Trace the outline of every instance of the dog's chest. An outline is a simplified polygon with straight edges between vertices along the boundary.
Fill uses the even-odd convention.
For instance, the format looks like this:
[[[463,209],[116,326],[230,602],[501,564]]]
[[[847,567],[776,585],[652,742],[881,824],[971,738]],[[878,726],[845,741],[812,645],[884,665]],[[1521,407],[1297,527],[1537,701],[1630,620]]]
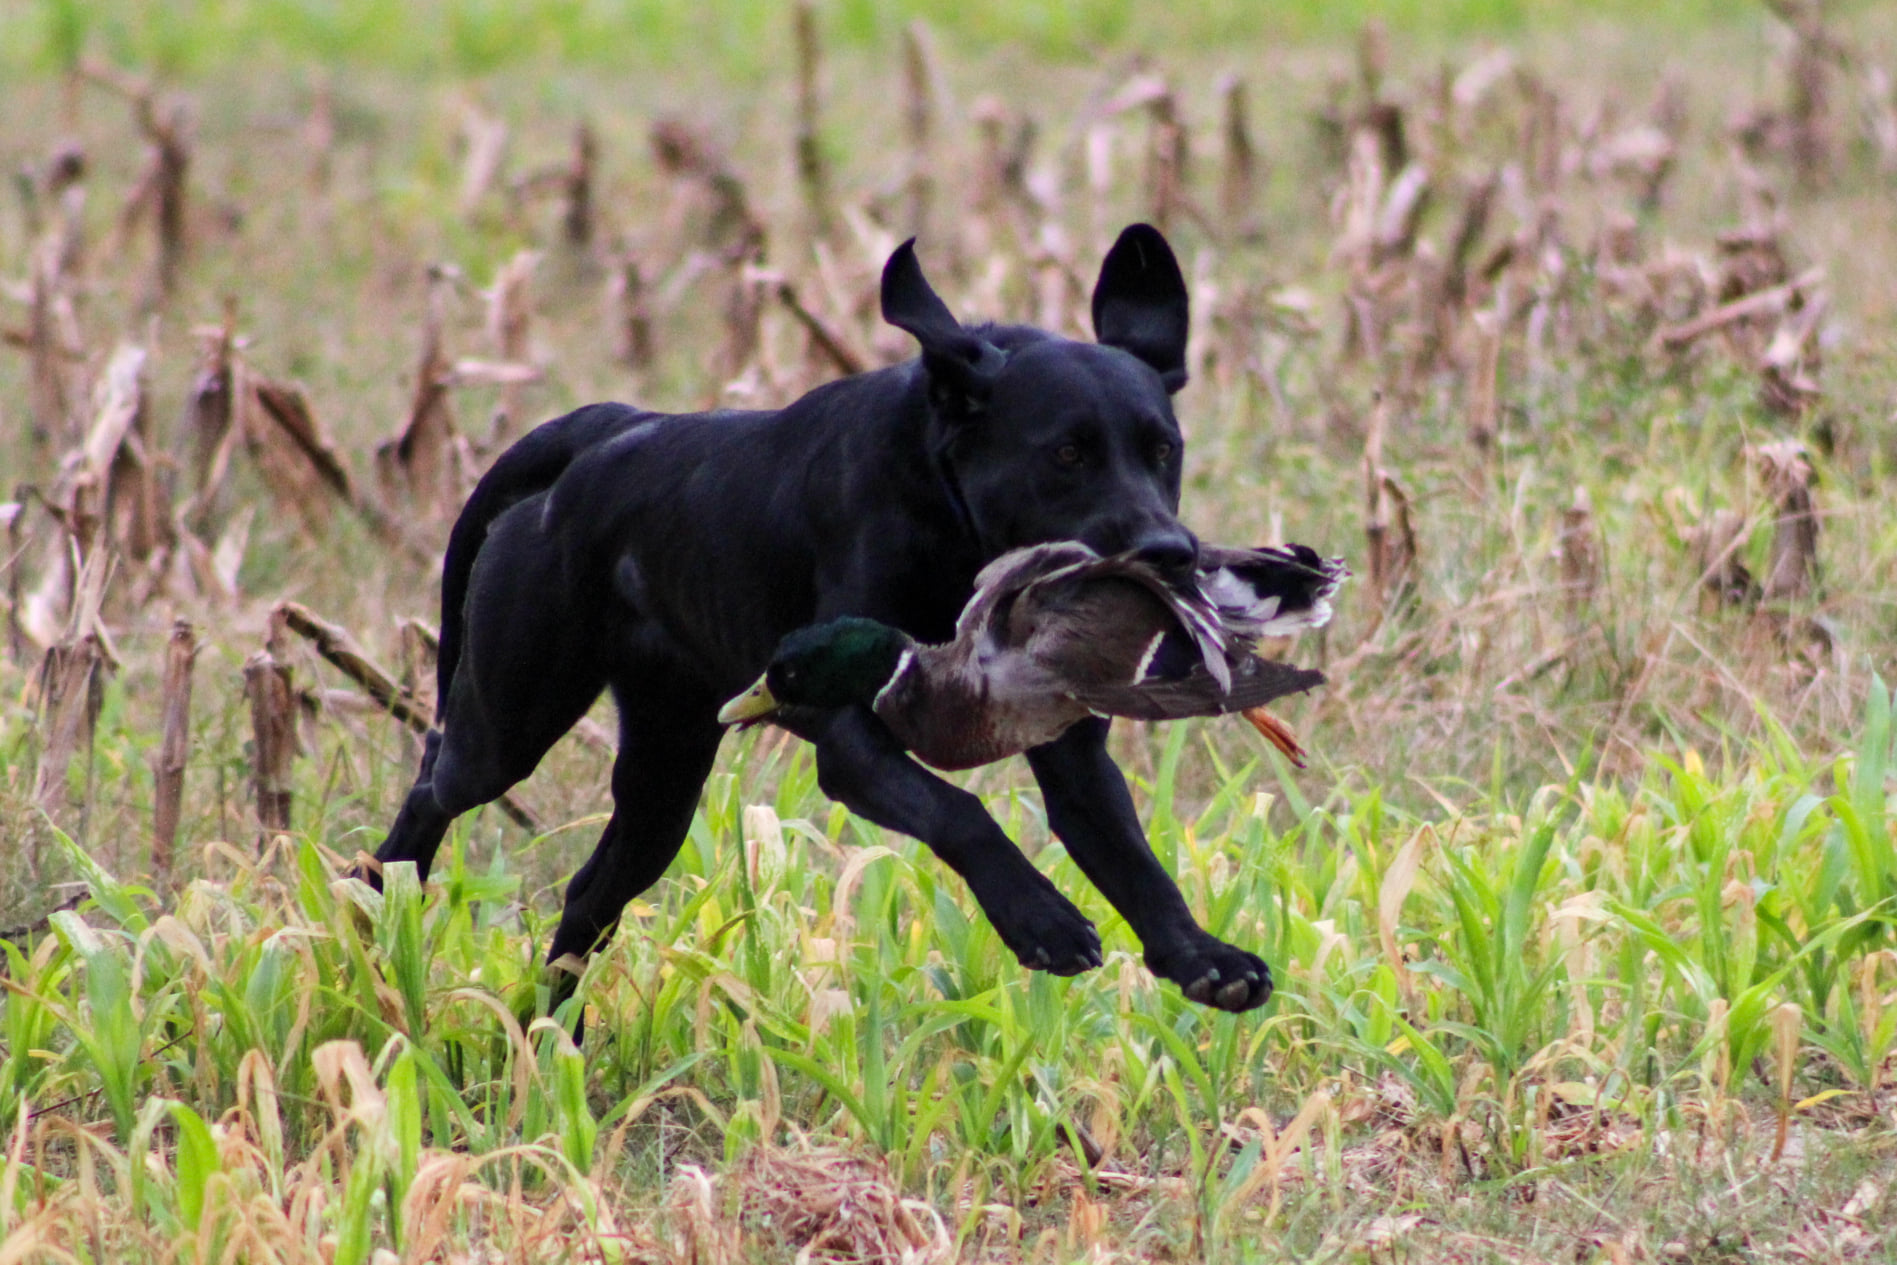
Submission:
[[[968,580],[942,574],[940,570],[919,567],[913,570],[891,576],[885,584],[888,603],[895,622],[913,637],[925,643],[936,643],[949,640],[954,636],[957,617],[972,591],[972,583]]]

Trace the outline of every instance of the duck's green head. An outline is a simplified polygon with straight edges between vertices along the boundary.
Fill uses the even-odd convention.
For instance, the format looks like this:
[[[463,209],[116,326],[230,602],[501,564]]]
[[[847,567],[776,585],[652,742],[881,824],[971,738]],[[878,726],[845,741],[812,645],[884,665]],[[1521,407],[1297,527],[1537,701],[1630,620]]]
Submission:
[[[907,636],[891,626],[862,617],[842,617],[788,634],[779,644],[764,675],[748,691],[724,704],[718,719],[726,724],[765,719],[786,707],[836,708],[856,703],[871,704],[898,673],[913,644]]]

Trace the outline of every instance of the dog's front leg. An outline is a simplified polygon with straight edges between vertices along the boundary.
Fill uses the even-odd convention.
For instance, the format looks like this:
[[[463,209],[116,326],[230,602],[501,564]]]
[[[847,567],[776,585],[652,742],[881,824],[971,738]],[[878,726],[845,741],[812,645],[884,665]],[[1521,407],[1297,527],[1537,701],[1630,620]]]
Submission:
[[[1107,721],[1090,719],[1074,725],[1060,739],[1027,752],[1042,791],[1050,827],[1064,842],[1073,860],[1124,918],[1141,941],[1149,970],[1179,985],[1190,999],[1231,1012],[1262,1006],[1272,992],[1271,972],[1261,958],[1217,939],[1198,926],[1178,888],[1152,852],[1139,821],[1124,776],[1106,753]]]
[[[921,840],[966,881],[996,932],[1025,966],[1068,976],[1101,964],[1100,940],[1090,921],[1029,862],[973,795],[953,786],[916,764],[871,711],[855,706],[832,713],[813,725],[799,727],[816,745],[819,780],[823,792],[866,819]]]

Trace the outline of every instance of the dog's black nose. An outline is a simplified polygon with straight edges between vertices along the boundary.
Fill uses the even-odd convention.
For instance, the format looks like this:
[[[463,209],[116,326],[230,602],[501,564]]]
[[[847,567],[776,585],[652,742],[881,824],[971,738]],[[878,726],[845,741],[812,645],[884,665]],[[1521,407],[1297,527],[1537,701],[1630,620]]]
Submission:
[[[1164,571],[1182,572],[1195,565],[1198,555],[1198,541],[1191,532],[1182,526],[1174,524],[1166,527],[1152,528],[1141,534],[1132,544],[1131,551],[1144,561]]]

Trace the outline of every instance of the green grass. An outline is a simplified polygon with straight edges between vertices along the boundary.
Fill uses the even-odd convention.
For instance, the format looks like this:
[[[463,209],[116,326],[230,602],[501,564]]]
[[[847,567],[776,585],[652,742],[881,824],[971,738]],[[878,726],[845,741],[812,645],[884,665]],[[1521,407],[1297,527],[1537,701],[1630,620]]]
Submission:
[[[14,64],[66,65],[88,44],[118,60],[178,74],[197,74],[237,65],[258,55],[431,74],[487,75],[508,67],[549,62],[649,69],[710,55],[732,78],[752,79],[779,67],[782,48],[768,33],[785,17],[782,5],[749,0],[683,5],[674,0],[540,0],[515,4],[486,0],[197,0],[171,5],[88,5],[79,0],[18,0],[0,19],[0,34]],[[1710,0],[1678,0],[1659,9],[1622,0],[1584,5],[1567,0],[1450,0],[1446,2],[1363,0],[1342,4],[1209,0],[1168,11],[1126,0],[971,0],[837,0],[820,6],[831,32],[845,45],[891,49],[906,23],[924,20],[970,56],[1018,46],[1039,58],[1082,63],[1106,49],[1166,45],[1208,50],[1233,41],[1310,43],[1346,38],[1373,17],[1400,38],[1502,37],[1599,21],[1652,23],[1656,29],[1689,30],[1733,21],[1733,7]]]
[[[642,1216],[680,1164],[725,1165],[760,1144],[831,1138],[884,1157],[896,1182],[938,1206],[1033,1205],[1050,1182],[1104,1202],[1138,1252],[1266,1260],[1320,1251],[1344,1210],[1427,1208],[1444,1230],[1480,1234],[1485,1209],[1441,1203],[1454,1184],[1494,1193],[1649,1186],[1694,1151],[1762,1164],[1784,1116],[1802,1155],[1782,1171],[1823,1191],[1890,1157],[1889,1135],[1871,1129],[1897,1035],[1890,990],[1894,867],[1883,778],[1892,758],[1889,695],[1868,701],[1858,754],[1833,767],[1760,754],[1718,767],[1660,761],[1637,783],[1548,786],[1514,814],[1495,804],[1421,821],[1365,797],[1332,796],[1283,833],[1268,826],[1252,768],[1236,769],[1206,804],[1178,802],[1164,783],[1141,786],[1189,899],[1210,928],[1264,948],[1278,968],[1279,998],[1264,1016],[1219,1016],[1154,985],[1110,909],[1083,895],[1104,933],[1108,965],[1073,982],[1024,974],[913,842],[862,827],[812,794],[799,751],[772,804],[745,807],[735,777],[714,782],[679,863],[581,984],[590,1033],[583,1055],[549,1021],[517,1022],[544,993],[537,924],[511,856],[454,849],[426,893],[399,867],[381,895],[336,875],[324,820],[256,860],[226,849],[171,903],[98,871],[72,850],[95,895],[86,912],[60,914],[31,954],[9,947],[0,1119],[22,1122],[0,1214],[16,1230],[36,1214],[49,1243],[103,1215],[113,1230],[87,1252],[160,1256],[183,1245],[208,1260],[245,1234],[281,1233],[350,1262],[424,1232],[410,1186],[444,1157],[523,1183],[511,1196],[534,1204],[564,1191],[577,1234]],[[450,1242],[509,1237],[465,1201],[445,1221]],[[1575,1231],[1573,1207],[1511,1240],[1542,1253]],[[294,1225],[277,1225],[288,1191],[318,1181],[332,1196]],[[1087,889],[1052,844],[1040,861],[1066,891]],[[1093,1169],[1077,1165],[1076,1126],[1105,1152]],[[54,1126],[90,1117],[111,1127],[84,1140]],[[1272,1137],[1307,1107],[1305,1146]],[[1364,1175],[1381,1167],[1403,1174],[1407,1198]],[[1715,1227],[1746,1221],[1713,1198]]]

